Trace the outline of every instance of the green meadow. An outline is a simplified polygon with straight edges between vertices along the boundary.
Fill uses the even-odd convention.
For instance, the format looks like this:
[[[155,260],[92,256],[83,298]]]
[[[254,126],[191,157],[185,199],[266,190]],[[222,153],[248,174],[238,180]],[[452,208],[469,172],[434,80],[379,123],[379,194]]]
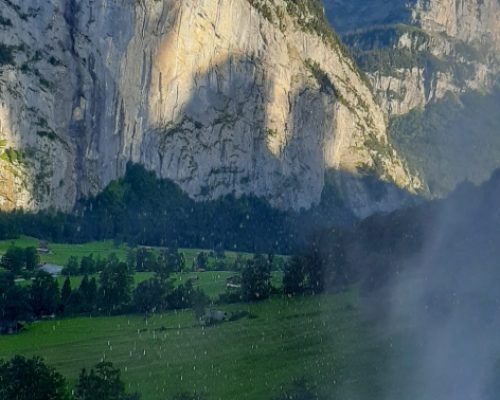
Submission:
[[[82,368],[88,368],[102,360],[109,360],[121,368],[124,380],[130,391],[140,392],[142,400],[168,400],[180,392],[199,393],[207,400],[244,399],[275,400],[298,379],[304,379],[313,390],[326,399],[346,399],[369,398],[375,400],[386,398],[387,370],[390,354],[395,351],[394,340],[390,340],[365,319],[359,308],[357,290],[353,289],[342,293],[308,297],[287,298],[277,295],[264,302],[226,305],[213,305],[212,309],[226,311],[228,316],[239,312],[243,318],[209,327],[201,327],[195,321],[192,311],[186,310],[153,315],[147,318],[141,315],[84,317],[48,320],[32,323],[22,333],[12,336],[0,336],[0,358],[9,358],[16,354],[28,356],[39,355],[56,368],[73,384]],[[63,265],[71,255],[80,257],[91,254],[104,257],[114,253],[125,260],[128,248],[124,246],[114,246],[112,242],[97,242],[80,245],[49,244],[51,254],[42,256],[42,261]],[[173,279],[178,285],[194,278],[194,284],[215,300],[225,291],[227,278],[236,273],[227,271],[205,271],[174,274]],[[22,236],[19,240],[0,242],[0,254],[12,243],[22,247],[38,246],[38,240]],[[182,249],[188,267],[200,250]],[[153,273],[139,272],[134,275],[135,285],[151,277]],[[281,286],[282,272],[273,272],[272,281],[276,289]],[[71,277],[72,288],[79,287],[82,277]],[[236,253],[226,252],[226,261],[236,258]],[[59,285],[63,283],[64,277],[58,277]]]
[[[141,392],[143,400],[166,400],[180,392],[201,393],[208,399],[274,399],[295,380],[304,378],[320,394],[329,398],[361,398],[380,399],[384,398],[384,366],[387,362],[392,343],[378,335],[370,323],[363,318],[358,308],[356,291],[352,290],[341,294],[294,298],[276,297],[266,302],[215,307],[229,313],[245,310],[250,315],[241,319],[209,327],[197,326],[191,311],[171,312],[150,317],[130,316],[79,318],[45,321],[32,324],[27,330],[17,335],[0,337],[0,357],[7,358],[17,354],[41,356],[74,383],[82,367],[89,367],[101,360],[110,360],[122,369],[123,378],[130,390]]]
[[[92,242],[81,244],[71,244],[49,243],[49,247],[50,253],[41,255],[41,261],[44,263],[50,263],[58,265],[65,265],[70,256],[75,256],[79,259],[92,254],[96,258],[98,257],[105,258],[114,253],[122,260],[126,260],[127,254],[129,247],[124,244],[116,245],[113,241],[109,240],[108,241]],[[0,241],[0,254],[4,254],[10,245],[14,245],[21,247],[38,247],[40,241],[35,238],[24,236],[17,239]],[[202,250],[208,254],[211,250],[203,249],[194,249],[182,248],[178,250],[184,255],[186,268],[191,268],[196,257]],[[228,265],[232,265],[239,254],[245,259],[251,258],[254,254],[246,253],[241,253],[226,251],[224,261]],[[156,252],[161,250],[157,247],[149,247]],[[286,257],[277,255],[278,259],[284,260]],[[213,263],[214,259],[210,257],[209,264]]]

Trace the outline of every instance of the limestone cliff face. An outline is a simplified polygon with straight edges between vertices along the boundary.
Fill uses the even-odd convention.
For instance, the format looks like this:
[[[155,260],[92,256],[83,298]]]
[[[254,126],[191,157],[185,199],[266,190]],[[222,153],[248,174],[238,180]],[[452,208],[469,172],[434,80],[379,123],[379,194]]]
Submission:
[[[357,56],[361,68],[365,70],[373,86],[379,103],[391,115],[402,115],[415,108],[421,108],[434,101],[441,99],[449,92],[459,94],[470,90],[489,91],[500,72],[500,3],[496,0],[417,0],[407,1],[399,0],[387,1],[377,0],[368,2],[363,0],[327,0],[328,12],[334,24],[343,34],[346,41]],[[354,15],[348,26],[348,15]]]
[[[387,140],[385,116],[351,59],[343,53],[334,36],[310,27],[315,15],[294,8],[285,0],[266,2],[255,0],[110,0],[88,1],[66,0],[0,0],[0,53],[0,126],[2,149],[0,193],[1,208],[44,208],[51,206],[69,210],[79,196],[98,192],[111,180],[123,175],[127,161],[140,162],[160,176],[176,181],[189,195],[198,200],[212,199],[229,193],[261,195],[280,208],[307,208],[319,201],[324,184],[325,170],[335,169],[350,177],[342,182],[347,202],[352,198],[352,209],[360,215],[396,206],[390,195],[371,204],[362,201],[369,190],[356,180],[359,175],[370,173],[407,191],[419,190],[421,184],[417,177],[412,177]]]

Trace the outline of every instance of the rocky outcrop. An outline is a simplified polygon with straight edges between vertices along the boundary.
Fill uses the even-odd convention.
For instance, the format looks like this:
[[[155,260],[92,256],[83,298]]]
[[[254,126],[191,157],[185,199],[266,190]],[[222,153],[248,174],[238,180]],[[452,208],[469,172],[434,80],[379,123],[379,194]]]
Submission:
[[[336,27],[342,31],[345,41],[353,51],[362,69],[366,72],[375,91],[379,104],[391,115],[401,115],[441,99],[448,93],[460,94],[470,90],[490,91],[500,71],[500,5],[497,0],[456,0],[370,1],[358,0],[352,1],[334,0],[328,3],[330,17]],[[352,14],[352,25],[346,24]]]
[[[426,188],[425,196],[436,197],[445,196],[464,180],[478,184],[488,179],[493,171],[500,166],[500,144],[497,139],[500,125],[500,115],[493,110],[498,109],[498,81],[500,69],[500,3],[496,0],[332,0],[325,3],[330,21],[340,33],[370,82],[378,103],[388,116],[390,128],[390,141],[411,170],[420,177]]]
[[[128,2],[113,0],[87,1],[65,0],[1,0],[0,90],[0,135],[6,149],[21,156],[4,158],[12,175],[0,166],[5,184],[0,190],[1,208],[23,207],[33,209],[52,207],[70,209],[78,197],[98,192],[110,181],[122,175],[128,161],[141,163],[162,177],[171,179],[196,200],[206,200],[229,194],[254,194],[281,208],[307,208],[319,202],[324,184],[325,170],[336,169],[352,179],[368,174],[410,192],[420,190],[420,179],[411,176],[387,139],[385,116],[353,62],[326,26],[314,3],[302,9],[287,0],[260,1],[256,0],[139,0]],[[360,215],[397,206],[389,195],[372,204],[351,204]],[[343,186],[350,188],[346,198],[363,199],[368,188],[357,182]]]

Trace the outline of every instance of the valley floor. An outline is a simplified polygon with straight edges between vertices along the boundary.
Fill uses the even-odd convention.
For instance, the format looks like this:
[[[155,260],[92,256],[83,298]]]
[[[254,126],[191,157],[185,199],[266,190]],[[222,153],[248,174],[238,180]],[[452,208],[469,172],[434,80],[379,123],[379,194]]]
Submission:
[[[75,381],[81,368],[89,367],[102,360],[110,360],[122,369],[123,378],[130,390],[141,392],[143,400],[165,400],[180,392],[201,393],[208,399],[275,399],[297,379],[303,378],[325,398],[383,399],[383,378],[381,374],[387,361],[391,345],[389,341],[378,337],[373,327],[362,318],[357,306],[357,293],[353,290],[339,294],[289,299],[278,297],[262,303],[236,304],[220,308],[227,312],[246,311],[250,313],[250,317],[205,328],[195,325],[192,311],[173,312],[154,316],[148,319],[138,316],[79,318],[38,322],[30,326],[27,331],[15,336],[0,336],[0,358],[8,358],[17,353],[28,356],[39,355],[65,375],[71,383]]]

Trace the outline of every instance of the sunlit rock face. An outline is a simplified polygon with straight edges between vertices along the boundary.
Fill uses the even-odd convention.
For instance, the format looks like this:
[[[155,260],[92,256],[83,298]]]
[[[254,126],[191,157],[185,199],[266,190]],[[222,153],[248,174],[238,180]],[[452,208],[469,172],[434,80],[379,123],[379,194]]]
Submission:
[[[0,187],[0,209],[20,208],[37,209],[51,207],[69,210],[80,196],[96,193],[112,180],[122,175],[128,161],[141,163],[161,177],[172,179],[195,200],[206,200],[229,194],[252,194],[263,197],[279,208],[308,208],[319,201],[324,185],[325,171],[332,168],[343,172],[351,180],[367,172],[410,193],[420,189],[420,179],[411,176],[387,140],[385,115],[350,58],[343,53],[339,44],[301,26],[296,17],[288,13],[286,0],[275,0],[268,16],[257,1],[239,0],[110,0],[88,1],[66,0],[0,0],[1,51],[6,54],[0,63],[0,136],[3,153],[0,168],[4,185]],[[398,203],[389,196],[372,205],[361,202],[369,188],[359,184],[344,184],[347,199],[359,199],[351,204],[354,212],[365,215],[377,210],[397,207]]]
[[[355,54],[360,66],[367,74],[374,89],[378,102],[389,115],[402,115],[415,108],[424,107],[431,102],[442,99],[448,92],[459,94],[469,90],[489,91],[497,79],[500,68],[500,3],[496,0],[394,0],[390,1],[342,0],[325,0],[329,17],[333,24],[342,34],[345,41]]]

